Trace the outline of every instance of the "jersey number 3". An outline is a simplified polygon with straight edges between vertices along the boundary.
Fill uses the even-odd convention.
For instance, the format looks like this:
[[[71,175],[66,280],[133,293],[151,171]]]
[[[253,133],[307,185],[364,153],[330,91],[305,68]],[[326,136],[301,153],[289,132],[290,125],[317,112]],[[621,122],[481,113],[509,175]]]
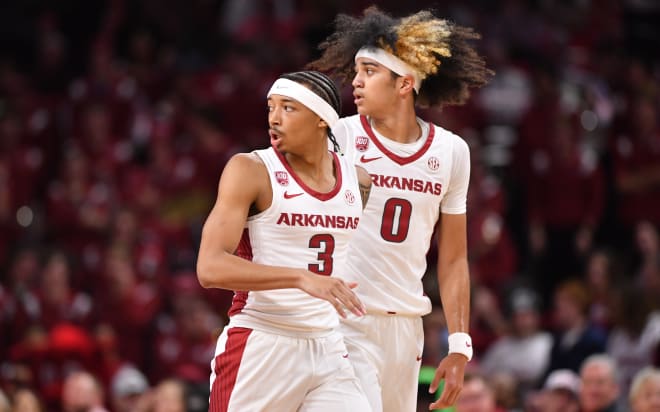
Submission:
[[[318,234],[311,237],[309,243],[309,248],[320,249],[317,255],[317,258],[320,263],[308,264],[308,270],[321,275],[331,276],[333,269],[333,254],[335,247],[335,241],[333,236],[329,234]]]

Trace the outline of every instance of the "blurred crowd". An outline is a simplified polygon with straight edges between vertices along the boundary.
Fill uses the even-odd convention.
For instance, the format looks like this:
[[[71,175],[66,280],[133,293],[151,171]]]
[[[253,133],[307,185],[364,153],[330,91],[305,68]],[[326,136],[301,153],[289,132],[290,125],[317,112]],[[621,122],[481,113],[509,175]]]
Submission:
[[[279,73],[298,70],[318,55],[317,45],[329,32],[337,12],[357,14],[372,1],[240,0],[68,0],[49,2],[34,0],[0,4],[0,388],[15,411],[160,411],[207,410],[209,364],[232,297],[231,292],[201,289],[194,274],[200,228],[215,199],[219,174],[231,154],[267,146],[265,91]],[[604,0],[388,1],[376,3],[396,16],[433,6],[438,14],[482,33],[479,47],[496,76],[488,86],[475,92],[467,106],[420,112],[421,116],[462,136],[471,146],[472,171],[468,207],[468,236],[473,292],[471,333],[477,356],[469,365],[479,386],[490,388],[498,410],[536,410],[551,383],[584,380],[585,359],[593,355],[616,370],[617,400],[626,405],[635,375],[660,362],[660,33],[660,4],[651,0]],[[425,287],[436,307],[426,319],[425,365],[436,365],[446,351],[446,331],[434,276],[435,267],[430,265]],[[344,90],[344,115],[354,114],[349,85]]]

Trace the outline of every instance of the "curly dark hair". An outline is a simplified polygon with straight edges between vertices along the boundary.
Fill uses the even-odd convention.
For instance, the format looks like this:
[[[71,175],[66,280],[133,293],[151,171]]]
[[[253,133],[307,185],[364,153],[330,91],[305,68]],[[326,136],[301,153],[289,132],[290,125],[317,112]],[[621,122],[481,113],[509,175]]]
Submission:
[[[434,52],[430,57],[435,63],[436,69],[427,73],[416,101],[417,105],[424,107],[438,107],[464,104],[470,96],[470,89],[484,86],[495,73],[486,67],[484,59],[470,43],[482,37],[471,28],[460,26],[448,21],[437,19],[429,9],[404,18],[395,18],[373,6],[365,9],[362,18],[341,14],[336,17],[334,32],[318,46],[322,53],[320,58],[308,64],[308,68],[336,75],[345,83],[349,83],[354,75],[354,57],[358,50],[364,47],[383,48],[392,52],[415,68],[419,67],[419,59],[414,56],[407,59],[401,56],[402,43],[413,45],[424,41],[433,42],[438,38],[437,30],[444,29],[450,31],[445,43],[437,46],[432,43],[426,48],[447,47],[451,55],[447,57]],[[398,29],[404,22],[408,24],[407,30],[410,41],[402,41]],[[409,28],[411,19],[418,27]]]

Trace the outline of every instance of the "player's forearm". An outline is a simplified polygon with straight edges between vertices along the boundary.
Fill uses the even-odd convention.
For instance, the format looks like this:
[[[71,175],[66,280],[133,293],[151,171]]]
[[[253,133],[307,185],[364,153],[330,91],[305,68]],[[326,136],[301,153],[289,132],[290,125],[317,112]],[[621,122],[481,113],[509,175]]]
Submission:
[[[465,257],[448,262],[439,262],[438,267],[438,281],[441,299],[449,333],[460,332],[468,333],[469,327],[470,305],[470,283],[467,259]]]
[[[209,258],[200,257],[197,266],[197,273],[200,284],[206,288],[219,288],[231,290],[263,290],[293,288],[299,288],[305,272],[304,270],[258,264],[228,253],[223,252],[221,256],[216,256]]]

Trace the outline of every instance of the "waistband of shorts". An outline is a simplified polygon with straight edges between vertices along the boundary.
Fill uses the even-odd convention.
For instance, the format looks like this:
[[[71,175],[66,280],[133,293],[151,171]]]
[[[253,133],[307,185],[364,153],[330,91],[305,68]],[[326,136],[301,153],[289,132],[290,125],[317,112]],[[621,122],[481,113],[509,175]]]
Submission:
[[[285,328],[266,323],[264,322],[243,316],[234,315],[230,319],[229,324],[225,327],[229,328],[234,327],[240,327],[247,328],[263,332],[284,336],[295,338],[301,338],[306,339],[326,337],[336,332],[336,329],[332,328],[317,330],[304,330],[292,328]]]
[[[367,309],[366,317],[367,316],[392,317],[420,318],[424,315],[417,313],[401,312],[394,311],[379,309]]]

